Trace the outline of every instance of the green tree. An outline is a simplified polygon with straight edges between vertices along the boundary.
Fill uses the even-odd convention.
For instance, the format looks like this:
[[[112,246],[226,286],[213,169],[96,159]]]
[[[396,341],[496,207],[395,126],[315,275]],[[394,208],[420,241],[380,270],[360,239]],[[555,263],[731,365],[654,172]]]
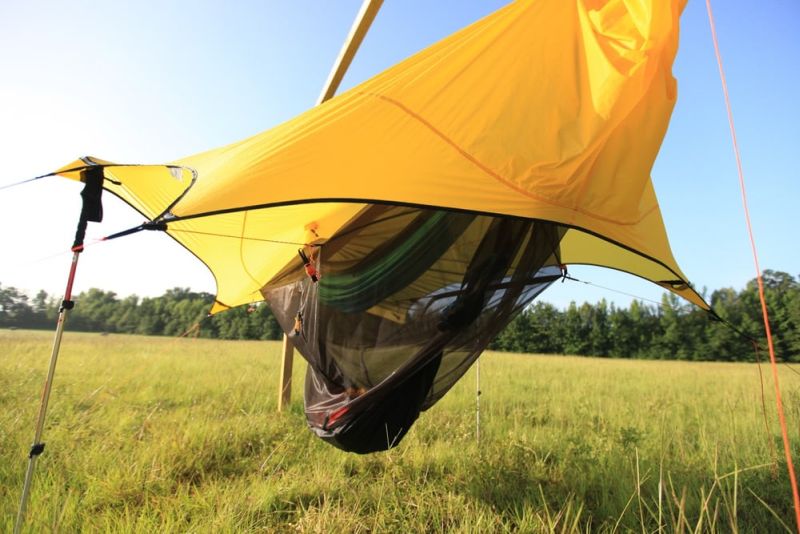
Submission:
[[[706,328],[706,348],[709,359],[732,361],[747,359],[752,352],[752,348],[743,337],[733,330],[725,323],[718,321],[710,321]],[[739,294],[733,288],[723,288],[712,292],[710,300],[710,304],[722,320],[732,325],[741,325],[744,312]]]
[[[520,313],[512,319],[510,323],[506,326],[496,338],[495,349],[505,351],[522,353],[527,352],[532,345],[531,338],[532,331],[529,318],[530,312],[526,310]]]
[[[87,291],[81,293],[74,298],[75,306],[70,315],[69,320],[73,328],[80,330],[91,331],[113,331],[108,320],[114,314],[118,301],[114,292],[92,288]]]
[[[800,290],[794,290],[787,298],[785,302],[788,327],[786,335],[786,341],[788,348],[791,361],[800,361]]]
[[[654,342],[655,356],[660,359],[690,359],[694,356],[692,340],[686,329],[686,324],[682,319],[685,314],[685,307],[674,293],[663,293],[660,309],[660,335]]]
[[[162,334],[164,329],[163,312],[163,305],[160,299],[154,298],[143,298],[139,304],[138,313],[138,318],[135,329],[135,333],[146,335],[157,335]]]
[[[0,286],[0,325],[4,326],[23,327],[29,327],[33,322],[35,316],[32,308],[28,301],[28,297],[21,291],[13,287],[5,287]]]
[[[108,325],[106,329],[108,331],[131,334],[136,332],[137,325],[139,320],[139,297],[134,294],[118,301],[116,305],[113,313],[107,320]]]
[[[631,356],[638,358],[653,358],[657,357],[656,350],[656,340],[661,336],[661,327],[659,315],[657,308],[650,306],[638,301],[633,301],[630,306],[629,312],[631,319],[634,332],[635,345],[635,349]]]
[[[589,332],[590,324],[587,316],[586,309],[589,305],[585,302],[579,309],[573,300],[568,307],[564,315],[563,325],[564,329],[563,339],[564,353],[569,354],[584,355],[589,354],[591,346],[589,340]]]
[[[588,341],[590,348],[589,350],[591,355],[604,357],[609,356],[611,347],[610,336],[610,329],[608,313],[608,306],[606,300],[602,299],[599,303],[593,306],[587,306],[586,311],[588,315],[590,324]]]
[[[638,326],[631,317],[631,313],[628,309],[622,308],[617,308],[612,304],[609,316],[609,340],[610,342],[609,355],[613,357],[622,358],[631,358],[637,356],[639,349],[639,338],[637,330]]]
[[[530,352],[550,354],[559,354],[564,352],[562,313],[552,304],[540,301],[536,301],[523,318],[523,326],[531,330],[527,340],[526,352]]]
[[[762,276],[766,301],[770,317],[770,324],[776,356],[786,361],[792,361],[800,357],[793,349],[794,341],[800,328],[800,322],[794,312],[797,295],[800,291],[800,284],[790,274],[779,271],[765,270]]]

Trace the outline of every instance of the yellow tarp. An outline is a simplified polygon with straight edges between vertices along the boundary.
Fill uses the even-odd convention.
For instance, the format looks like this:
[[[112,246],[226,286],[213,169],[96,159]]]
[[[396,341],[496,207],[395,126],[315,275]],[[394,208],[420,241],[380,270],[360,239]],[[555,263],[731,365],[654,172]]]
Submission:
[[[297,254],[297,243],[309,242],[308,225],[317,224],[320,239],[330,238],[369,202],[430,206],[554,221],[571,227],[561,246],[562,262],[608,266],[652,280],[707,309],[701,297],[689,287],[671,253],[649,173],[663,138],[676,97],[676,83],[670,71],[677,48],[679,14],[686,0],[542,0],[516,2],[434,45],[351,90],[275,128],[239,142],[174,162],[175,168],[152,166],[107,166],[105,186],[148,217],[168,220],[168,233],[206,263],[217,279],[218,295],[214,311],[261,299],[260,289]],[[85,162],[77,161],[58,171],[74,179]]]

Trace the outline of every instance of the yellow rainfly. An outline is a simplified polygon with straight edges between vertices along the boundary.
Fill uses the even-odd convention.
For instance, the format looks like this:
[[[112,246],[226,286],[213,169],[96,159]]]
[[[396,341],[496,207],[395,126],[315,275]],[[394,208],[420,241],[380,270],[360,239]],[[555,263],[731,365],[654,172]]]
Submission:
[[[557,222],[570,228],[560,245],[563,264],[592,264],[620,270],[648,279],[707,309],[705,301],[691,288],[672,255],[650,176],[676,97],[676,82],[670,73],[678,42],[678,22],[685,0],[540,0],[515,2],[352,89],[283,124],[245,140],[164,165],[119,165],[88,157],[60,168],[58,174],[77,180],[87,165],[105,165],[106,187],[151,220],[167,221],[167,233],[201,259],[215,275],[219,292],[212,312],[263,299],[260,290],[296,256],[299,243],[324,243],[371,202],[452,209]]]

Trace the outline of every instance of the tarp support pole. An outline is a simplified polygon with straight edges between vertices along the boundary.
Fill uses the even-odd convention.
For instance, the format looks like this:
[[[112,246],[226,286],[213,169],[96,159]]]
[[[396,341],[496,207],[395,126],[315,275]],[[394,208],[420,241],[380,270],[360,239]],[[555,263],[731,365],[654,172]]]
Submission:
[[[364,0],[347,37],[330,73],[316,104],[321,104],[331,98],[336,92],[359,47],[382,4],[384,0]],[[290,403],[293,347],[286,334],[283,336],[283,354],[281,370],[278,411],[281,411],[284,405]]]
[[[278,411],[281,411],[290,404],[291,398],[291,387],[292,377],[293,357],[294,347],[288,336],[284,335],[283,339],[282,354],[282,359],[280,375],[280,388],[278,398]]]
[[[317,105],[321,104],[331,98],[336,92],[359,47],[382,4],[384,0],[364,0],[351,28],[350,32],[344,43],[339,55],[333,67],[318,99]]]
[[[277,408],[279,412],[290,403],[291,397],[291,384],[292,378],[293,356],[294,349],[292,344],[285,332],[283,336],[281,367],[279,381],[278,401]]]
[[[48,372],[43,391],[36,426],[34,438],[29,455],[29,461],[24,482],[23,490],[14,529],[14,534],[19,534],[24,522],[27,504],[37,457],[43,452],[45,444],[41,442],[46,414],[50,396],[65,323],[68,312],[74,305],[71,299],[71,293],[80,251],[74,251],[71,267],[64,298],[59,312]]]
[[[82,207],[72,248],[73,255],[63,300],[59,312],[47,377],[44,386],[36,426],[34,438],[29,454],[29,461],[13,533],[19,534],[23,526],[36,460],[44,450],[45,445],[41,440],[59,352],[65,323],[68,312],[75,306],[72,300],[72,291],[79,257],[84,248],[85,233],[88,222],[102,222],[103,212],[101,199],[104,174],[102,167],[96,166],[87,169],[81,173],[81,180],[85,185],[81,193],[82,201]]]

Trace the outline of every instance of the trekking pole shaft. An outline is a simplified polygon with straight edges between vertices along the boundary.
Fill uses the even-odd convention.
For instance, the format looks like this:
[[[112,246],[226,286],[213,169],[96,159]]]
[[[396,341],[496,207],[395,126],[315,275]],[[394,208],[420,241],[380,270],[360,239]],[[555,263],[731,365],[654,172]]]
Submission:
[[[24,522],[28,497],[30,490],[33,473],[37,456],[29,456],[29,461],[27,469],[21,498],[13,532],[15,534],[20,534],[22,526]]]
[[[42,434],[58,356],[67,313],[72,306],[71,297],[72,289],[80,251],[74,251],[63,303],[59,312],[47,378],[44,385],[33,444],[29,456],[29,461],[14,529],[14,534],[19,534],[23,525],[36,459],[43,450],[44,445],[40,442]]]

